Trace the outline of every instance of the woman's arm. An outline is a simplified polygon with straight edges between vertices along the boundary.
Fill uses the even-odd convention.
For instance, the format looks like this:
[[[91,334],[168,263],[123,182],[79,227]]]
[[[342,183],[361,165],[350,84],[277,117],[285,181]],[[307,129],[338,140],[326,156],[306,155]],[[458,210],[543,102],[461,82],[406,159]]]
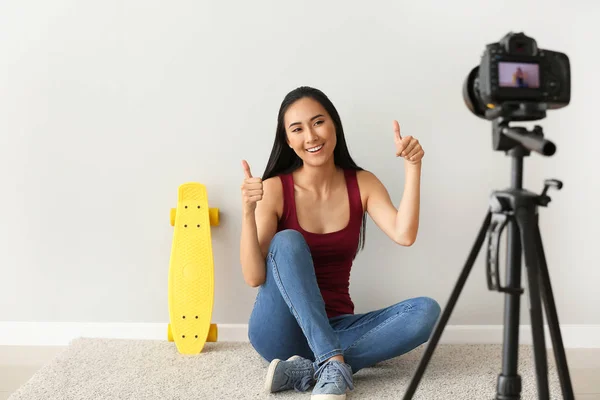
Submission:
[[[257,216],[254,210],[249,212],[244,212],[242,218],[242,227],[240,243],[240,260],[242,268],[242,272],[244,280],[249,286],[254,287],[260,286],[265,280],[266,271],[265,256],[261,250],[258,232]]]
[[[420,209],[421,163],[417,164],[413,164],[405,165],[405,181],[403,195],[401,200],[396,218],[395,225],[396,236],[399,241],[409,246],[413,244],[417,237],[419,223]]]
[[[395,242],[404,246],[411,246],[416,240],[419,226],[420,204],[420,185],[421,165],[405,165],[405,181],[403,195],[398,208],[393,204],[388,191],[379,179],[369,171],[361,171],[360,176],[361,192],[366,193],[366,211],[380,229]]]
[[[396,150],[396,156],[404,158],[405,180],[403,195],[398,208],[394,206],[387,190],[378,178],[370,172],[362,171],[360,175],[361,192],[366,193],[366,211],[377,225],[393,240],[400,245],[411,246],[416,240],[419,226],[420,208],[421,170],[424,152],[418,140],[411,136],[401,137],[398,123],[394,120],[394,126]]]
[[[251,287],[256,287],[262,285],[266,278],[266,267],[265,260],[269,245],[276,232],[278,219],[276,204],[280,195],[277,185],[281,186],[278,178],[268,179],[262,183],[259,178],[252,178],[248,167],[246,179],[242,189],[244,204],[242,215],[242,225],[240,243],[240,259],[244,281]],[[252,184],[259,183],[261,194],[258,198],[252,196]],[[251,203],[256,205],[247,206]]]

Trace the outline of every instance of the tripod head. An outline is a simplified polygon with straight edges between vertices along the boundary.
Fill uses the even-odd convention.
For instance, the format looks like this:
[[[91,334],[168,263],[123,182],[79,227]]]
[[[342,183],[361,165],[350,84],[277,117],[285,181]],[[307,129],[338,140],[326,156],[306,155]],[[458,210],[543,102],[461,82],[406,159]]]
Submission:
[[[486,118],[492,119],[493,126],[492,130],[493,136],[493,150],[498,151],[512,152],[510,154],[519,157],[528,156],[532,150],[545,156],[551,156],[556,152],[556,148],[555,144],[548,140],[544,139],[543,127],[537,125],[531,130],[521,127],[510,127],[509,123],[513,121],[526,121],[539,120],[545,118],[546,114],[545,105],[538,103],[516,102],[509,102],[486,111]]]

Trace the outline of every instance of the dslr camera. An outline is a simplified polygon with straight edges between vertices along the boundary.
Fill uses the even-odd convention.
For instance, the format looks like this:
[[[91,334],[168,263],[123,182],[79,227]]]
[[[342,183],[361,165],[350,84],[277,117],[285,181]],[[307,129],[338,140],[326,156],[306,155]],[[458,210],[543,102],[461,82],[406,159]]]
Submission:
[[[469,73],[463,85],[463,97],[468,109],[478,117],[490,120],[500,117],[515,121],[539,120],[545,117],[546,110],[562,108],[569,104],[571,95],[570,64],[568,56],[564,53],[538,48],[536,40],[521,33],[510,32],[498,42],[486,45],[480,64]]]

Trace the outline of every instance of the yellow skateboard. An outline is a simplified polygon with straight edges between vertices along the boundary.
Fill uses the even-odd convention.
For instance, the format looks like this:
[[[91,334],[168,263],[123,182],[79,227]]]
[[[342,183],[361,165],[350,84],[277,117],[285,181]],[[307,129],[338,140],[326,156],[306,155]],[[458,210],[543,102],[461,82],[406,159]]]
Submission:
[[[179,352],[183,354],[197,354],[201,352],[206,341],[213,342],[217,340],[218,333],[216,324],[211,324],[214,296],[214,266],[210,225],[219,225],[219,208],[209,208],[206,187],[200,183],[188,182],[179,186],[177,208],[171,210],[171,224],[174,228],[169,270],[168,289],[169,310],[168,341],[174,341]]]

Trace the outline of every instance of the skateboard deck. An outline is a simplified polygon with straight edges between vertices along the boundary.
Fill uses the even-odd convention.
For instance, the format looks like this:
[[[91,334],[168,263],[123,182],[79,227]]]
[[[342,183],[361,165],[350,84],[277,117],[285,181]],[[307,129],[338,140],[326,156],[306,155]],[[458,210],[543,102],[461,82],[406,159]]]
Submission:
[[[171,209],[171,224],[174,228],[169,268],[168,291],[169,314],[170,322],[168,326],[168,341],[174,341],[179,352],[183,354],[199,354],[207,341],[217,341],[217,326],[211,322],[214,299],[214,267],[211,236],[211,225],[219,225],[219,208],[209,209],[207,191],[205,185],[194,182],[188,182],[179,186],[178,193],[177,208]]]

